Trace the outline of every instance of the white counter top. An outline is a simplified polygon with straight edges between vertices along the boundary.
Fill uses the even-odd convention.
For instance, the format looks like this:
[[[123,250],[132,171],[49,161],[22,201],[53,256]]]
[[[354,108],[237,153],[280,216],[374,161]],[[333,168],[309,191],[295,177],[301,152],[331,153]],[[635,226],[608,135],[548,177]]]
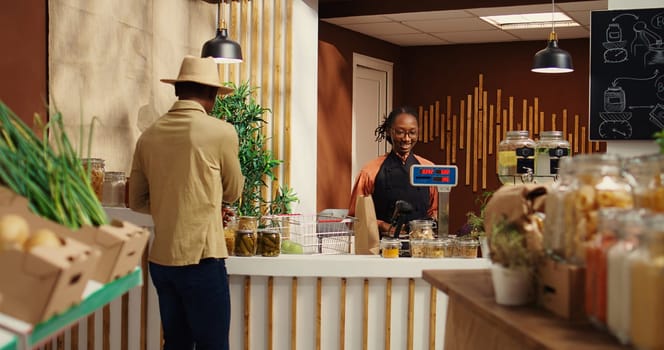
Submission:
[[[320,277],[341,277],[352,278],[357,277],[380,278],[421,278],[422,270],[433,269],[484,269],[490,267],[490,260],[481,258],[472,259],[452,258],[433,259],[421,258],[408,258],[386,259],[379,256],[365,255],[289,255],[283,254],[277,257],[231,257],[226,261],[227,271],[231,275],[271,276]]]

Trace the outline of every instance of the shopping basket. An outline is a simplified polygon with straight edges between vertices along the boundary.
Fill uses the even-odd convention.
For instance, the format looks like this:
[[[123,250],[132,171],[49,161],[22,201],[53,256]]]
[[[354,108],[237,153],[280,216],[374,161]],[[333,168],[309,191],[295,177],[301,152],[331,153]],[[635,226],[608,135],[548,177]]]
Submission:
[[[347,216],[340,217],[316,215],[288,214],[284,215],[263,216],[264,225],[280,231],[282,239],[288,239],[302,246],[304,254],[351,254],[354,240],[354,225],[356,218]]]

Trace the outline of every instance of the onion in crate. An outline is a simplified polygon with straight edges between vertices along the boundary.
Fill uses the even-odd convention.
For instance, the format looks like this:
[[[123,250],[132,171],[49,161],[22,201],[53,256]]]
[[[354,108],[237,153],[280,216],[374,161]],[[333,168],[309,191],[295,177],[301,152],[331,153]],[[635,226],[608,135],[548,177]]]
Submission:
[[[61,241],[54,232],[48,229],[41,229],[36,231],[25,241],[24,246],[24,250],[29,251],[33,248],[40,246],[57,247],[61,247],[62,243]]]
[[[13,214],[8,214],[0,217],[0,246],[1,250],[5,250],[23,246],[24,243],[29,235],[29,229],[27,221],[21,216]]]

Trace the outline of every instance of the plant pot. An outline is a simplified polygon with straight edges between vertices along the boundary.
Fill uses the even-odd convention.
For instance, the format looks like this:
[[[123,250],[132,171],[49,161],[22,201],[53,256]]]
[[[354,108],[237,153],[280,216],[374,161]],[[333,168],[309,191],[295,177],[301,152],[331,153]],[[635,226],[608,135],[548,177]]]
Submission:
[[[498,304],[512,306],[528,304],[532,300],[534,295],[533,284],[533,280],[534,276],[531,270],[526,268],[506,268],[502,265],[493,263],[491,267],[491,273],[494,289],[495,299]]]

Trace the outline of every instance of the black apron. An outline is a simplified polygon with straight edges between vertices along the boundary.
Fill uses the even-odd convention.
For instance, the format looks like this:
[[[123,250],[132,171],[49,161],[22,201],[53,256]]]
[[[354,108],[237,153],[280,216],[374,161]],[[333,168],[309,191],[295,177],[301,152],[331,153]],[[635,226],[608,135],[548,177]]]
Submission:
[[[403,200],[412,205],[414,209],[412,213],[406,216],[405,224],[411,220],[427,218],[427,213],[430,201],[429,187],[415,187],[410,184],[410,170],[411,166],[419,163],[412,153],[408,157],[404,165],[400,158],[391,151],[381,166],[377,175],[374,181],[374,190],[372,195],[377,219],[387,222],[390,222],[394,213],[396,200]]]

